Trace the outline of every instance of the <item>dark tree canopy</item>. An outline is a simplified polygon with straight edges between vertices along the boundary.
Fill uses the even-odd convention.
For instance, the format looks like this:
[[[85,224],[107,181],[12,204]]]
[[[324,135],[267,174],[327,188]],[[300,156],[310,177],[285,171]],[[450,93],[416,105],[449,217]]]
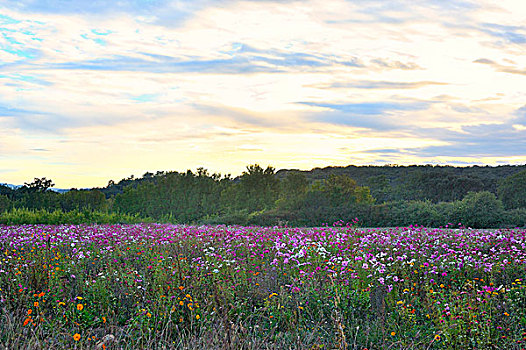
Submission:
[[[24,186],[27,190],[27,192],[44,192],[46,191],[50,188],[55,186],[51,179],[46,179],[46,177],[42,177],[44,178],[34,178],[33,182],[29,183],[24,183]]]
[[[499,184],[498,191],[499,198],[503,201],[504,206],[508,209],[515,208],[526,208],[526,170],[524,170],[507,177]]]

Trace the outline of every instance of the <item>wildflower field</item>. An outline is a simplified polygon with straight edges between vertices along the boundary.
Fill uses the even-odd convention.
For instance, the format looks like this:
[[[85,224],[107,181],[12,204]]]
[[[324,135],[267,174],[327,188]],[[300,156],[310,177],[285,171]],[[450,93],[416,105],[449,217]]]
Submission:
[[[197,226],[138,224],[134,225],[53,226],[33,225],[0,227],[0,348],[12,349],[312,349],[525,349],[526,339],[526,229],[486,230],[411,227],[387,229],[365,229],[349,227],[312,228]]]

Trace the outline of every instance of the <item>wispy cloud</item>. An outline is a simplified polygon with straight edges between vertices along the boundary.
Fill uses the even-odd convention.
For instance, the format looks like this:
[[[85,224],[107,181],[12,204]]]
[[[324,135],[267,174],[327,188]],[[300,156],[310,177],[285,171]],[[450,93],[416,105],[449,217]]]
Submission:
[[[343,82],[335,82],[325,85],[320,85],[320,88],[328,88],[332,89],[345,88],[368,89],[390,89],[394,90],[411,89],[415,89],[428,86],[439,85],[447,85],[447,83],[430,81],[408,82],[386,81],[375,81],[357,80],[359,81]]]
[[[513,74],[526,75],[526,67],[518,67],[509,65],[501,64],[498,63],[489,59],[483,58],[474,61],[474,63],[478,63],[488,65],[490,66],[499,72],[501,72]]]
[[[407,111],[424,109],[428,107],[428,103],[422,102],[405,103],[391,102],[372,102],[350,103],[337,104],[333,103],[302,102],[301,102],[298,103],[310,106],[325,108],[333,111],[337,111],[354,115],[359,116],[380,115],[384,115],[394,111]]]

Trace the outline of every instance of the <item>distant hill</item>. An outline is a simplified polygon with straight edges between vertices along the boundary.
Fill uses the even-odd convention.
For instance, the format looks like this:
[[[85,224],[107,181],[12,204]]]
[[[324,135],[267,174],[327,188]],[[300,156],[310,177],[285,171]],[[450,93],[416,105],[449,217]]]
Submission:
[[[526,169],[526,165],[479,166],[478,165],[461,167],[445,165],[411,165],[407,166],[395,165],[373,166],[374,165],[362,166],[349,165],[344,167],[336,167],[332,166],[304,171],[292,169],[282,169],[277,171],[276,176],[279,178],[285,178],[289,172],[302,172],[310,181],[326,179],[330,174],[341,175],[346,175],[357,181],[358,185],[366,185],[371,177],[381,176],[383,175],[387,177],[391,183],[397,183],[406,177],[416,173],[435,174],[451,174],[461,176],[475,176],[493,183],[515,173]]]
[[[0,186],[4,186],[9,188],[13,190],[16,190],[24,186],[22,185],[16,185],[5,183],[0,183]],[[51,188],[49,190],[59,193],[65,193],[71,190],[68,189],[52,188]]]
[[[15,185],[6,183],[0,183],[0,186],[4,186],[9,188],[15,190],[23,186],[19,185]]]

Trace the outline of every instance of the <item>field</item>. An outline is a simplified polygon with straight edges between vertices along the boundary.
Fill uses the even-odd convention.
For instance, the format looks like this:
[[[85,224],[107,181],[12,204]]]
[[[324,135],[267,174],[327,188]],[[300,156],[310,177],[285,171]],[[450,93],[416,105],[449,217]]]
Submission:
[[[184,349],[472,349],[525,349],[526,344],[526,229],[484,230],[410,227],[386,229],[365,229],[338,226],[318,228],[190,226],[140,224],[136,225],[53,226],[33,225],[0,227],[0,347],[8,349]]]

